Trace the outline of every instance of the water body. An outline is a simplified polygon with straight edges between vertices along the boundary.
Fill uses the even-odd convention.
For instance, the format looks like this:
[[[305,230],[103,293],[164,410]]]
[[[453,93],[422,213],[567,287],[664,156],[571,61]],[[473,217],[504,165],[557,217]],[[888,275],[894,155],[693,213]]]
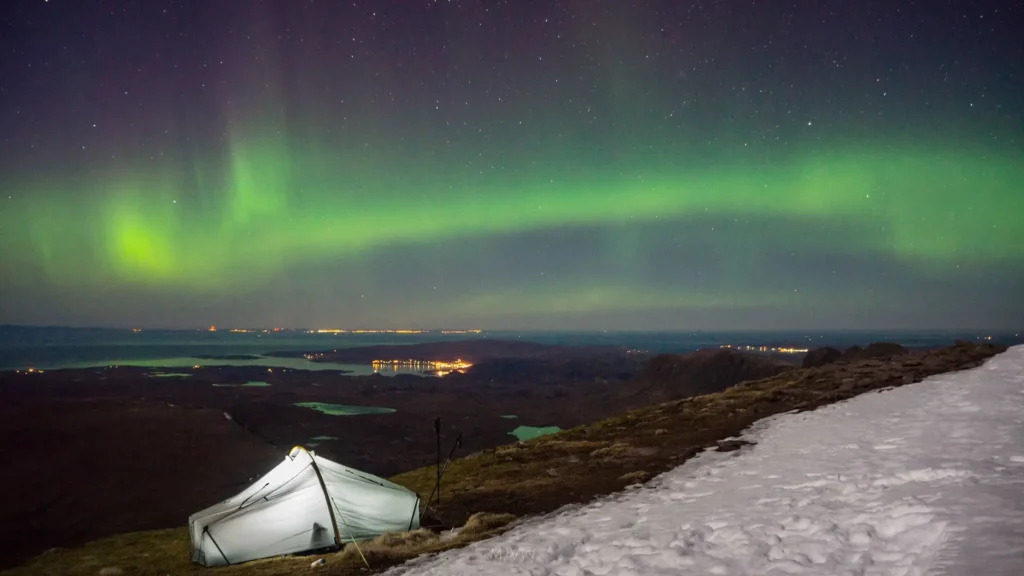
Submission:
[[[301,402],[293,404],[296,406],[313,409],[328,415],[343,416],[374,414],[384,414],[397,412],[392,408],[335,404],[316,402]]]
[[[310,441],[306,443],[306,447],[316,447],[320,445],[323,441],[337,440],[337,437],[327,436],[317,436],[310,439]]]
[[[386,344],[408,344],[473,337],[474,335],[328,334],[311,334],[303,332],[235,333],[224,331],[173,331],[159,330],[135,332],[121,329],[94,329],[0,326],[0,370],[83,368],[111,366],[138,366],[160,368],[203,366],[261,366],[311,370],[343,370],[358,374],[372,374],[372,366],[310,362],[302,358],[275,358],[263,356],[274,351],[313,351]]]
[[[315,363],[299,358],[271,358],[263,355],[273,351],[313,351],[386,344],[402,344],[479,339],[521,340],[548,344],[623,346],[655,353],[666,352],[681,353],[725,344],[780,345],[811,348],[826,345],[841,347],[878,341],[894,341],[909,346],[943,346],[959,339],[972,340],[990,336],[992,341],[1010,345],[1024,343],[1024,333],[994,333],[954,331],[880,332],[854,331],[828,332],[486,332],[479,334],[442,335],[438,333],[415,335],[391,334],[311,334],[304,332],[235,333],[224,331],[141,331],[101,329],[47,328],[0,326],[0,370],[82,368],[117,365],[165,368],[200,366],[249,365],[310,370],[348,370],[355,374],[372,374],[371,366]]]
[[[211,385],[217,387],[269,387],[272,385],[270,383],[259,381],[252,381],[242,384],[229,384],[217,383]]]
[[[542,427],[519,426],[508,434],[515,436],[520,442],[531,440],[541,436],[553,434],[562,431],[558,426]]]
[[[373,373],[372,365],[334,363],[326,362],[312,362],[303,358],[284,358],[255,356],[249,359],[200,359],[193,357],[175,357],[152,359],[120,359],[101,364],[88,361],[46,367],[42,369],[66,369],[114,366],[126,366],[162,369],[176,369],[198,367],[239,366],[250,366],[299,370],[339,372],[350,375],[368,375]],[[162,376],[172,376],[175,374],[165,374]]]

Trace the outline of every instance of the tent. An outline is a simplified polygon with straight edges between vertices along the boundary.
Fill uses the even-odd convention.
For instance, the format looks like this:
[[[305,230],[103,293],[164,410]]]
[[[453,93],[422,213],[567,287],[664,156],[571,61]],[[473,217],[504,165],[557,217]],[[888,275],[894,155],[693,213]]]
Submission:
[[[242,492],[220,503],[192,515],[189,520],[193,562],[209,566],[234,564],[262,558],[344,545],[349,542],[370,539],[385,533],[411,530],[419,527],[419,496],[404,487],[325,459],[301,447],[294,447],[280,464]]]

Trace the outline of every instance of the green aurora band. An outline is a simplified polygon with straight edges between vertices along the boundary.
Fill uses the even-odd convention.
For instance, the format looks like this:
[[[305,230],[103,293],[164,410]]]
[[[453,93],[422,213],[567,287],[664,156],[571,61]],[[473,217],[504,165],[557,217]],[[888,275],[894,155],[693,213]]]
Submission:
[[[299,264],[366,256],[376,249],[397,244],[428,243],[570,226],[598,226],[716,216],[834,219],[855,223],[876,233],[850,238],[807,238],[803,241],[854,252],[892,255],[915,264],[944,268],[966,261],[993,262],[1017,261],[1024,257],[1024,193],[1024,157],[1018,152],[934,145],[859,145],[796,155],[769,163],[674,169],[660,165],[649,170],[589,169],[572,178],[573,167],[523,169],[515,181],[453,173],[450,177],[414,181],[383,171],[368,179],[324,160],[323,150],[303,150],[274,137],[232,145],[226,168],[213,161],[194,169],[194,192],[183,192],[182,175],[174,170],[146,170],[87,181],[19,184],[0,217],[0,224],[25,244],[5,243],[0,255],[40,266],[53,284],[67,288],[114,283],[176,288],[196,292],[225,292],[242,283],[259,282]]]

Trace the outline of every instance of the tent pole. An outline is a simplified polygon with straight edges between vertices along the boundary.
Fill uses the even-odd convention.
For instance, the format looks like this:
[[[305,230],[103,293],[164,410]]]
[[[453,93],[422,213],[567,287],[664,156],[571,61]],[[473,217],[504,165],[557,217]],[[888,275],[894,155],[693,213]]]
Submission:
[[[340,538],[339,529],[331,499],[326,487],[323,477],[320,470],[315,461],[315,456],[303,448],[303,449],[311,459],[313,469],[316,475],[322,490],[329,513],[334,533],[334,538],[336,546],[340,549],[342,546],[342,542]]]
[[[231,565],[230,561],[227,558],[223,551],[217,543],[209,531],[209,525],[204,528],[204,533],[209,536],[211,540],[225,561],[225,565]]]
[[[419,510],[419,505],[421,501],[418,493],[417,496],[416,501],[413,508],[413,512],[410,518],[409,526],[408,530],[412,530],[413,521],[416,519],[417,513]]]

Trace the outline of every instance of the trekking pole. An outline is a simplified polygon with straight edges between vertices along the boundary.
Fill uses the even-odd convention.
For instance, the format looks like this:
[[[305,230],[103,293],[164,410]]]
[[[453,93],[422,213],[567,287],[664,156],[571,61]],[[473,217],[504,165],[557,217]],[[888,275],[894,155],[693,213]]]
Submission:
[[[435,493],[437,494],[438,500],[438,505],[440,505],[440,484],[441,478],[452,460],[453,454],[457,448],[461,447],[462,432],[459,431],[455,442],[443,466],[439,469],[438,473],[437,482],[427,501],[427,506],[429,506],[433,500]]]
[[[436,488],[440,486],[441,470],[441,455],[440,432],[440,417],[436,417],[434,422],[434,426],[436,439],[436,482],[435,486]],[[438,494],[438,502],[440,505],[440,494]]]

